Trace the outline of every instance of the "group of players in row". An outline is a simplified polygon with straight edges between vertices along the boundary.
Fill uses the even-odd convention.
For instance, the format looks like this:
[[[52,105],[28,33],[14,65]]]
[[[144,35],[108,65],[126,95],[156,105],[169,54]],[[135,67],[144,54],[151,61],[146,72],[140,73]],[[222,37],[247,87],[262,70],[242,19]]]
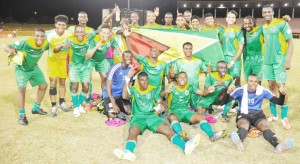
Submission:
[[[137,54],[133,51],[127,38],[131,35],[130,28],[139,28],[138,21],[138,13],[132,12],[130,25],[127,18],[121,20],[121,25],[116,31],[127,43],[127,51],[122,52],[113,36],[110,23],[113,16],[119,10],[117,6],[113,11],[103,22],[96,31],[86,25],[88,20],[87,13],[81,11],[78,16],[79,25],[71,26],[67,29],[68,17],[64,15],[55,16],[55,29],[46,32],[42,29],[36,29],[35,36],[3,47],[8,52],[10,57],[14,57],[19,52],[23,53],[23,63],[15,66],[16,81],[19,89],[19,121],[23,126],[28,124],[25,112],[25,94],[28,81],[34,86],[38,86],[38,93],[32,109],[32,114],[48,114],[39,107],[47,89],[47,83],[43,74],[37,64],[44,51],[48,50],[47,70],[50,81],[51,116],[56,116],[58,107],[67,113],[69,109],[64,100],[66,89],[65,85],[66,77],[70,78],[71,86],[70,88],[75,118],[90,109],[91,74],[94,69],[100,74],[105,111],[108,117],[113,119],[120,117],[120,112],[131,115],[129,134],[125,150],[115,150],[114,154],[120,159],[134,160],[136,156],[132,153],[136,146],[137,136],[147,129],[166,135],[169,140],[180,148],[188,155],[199,143],[199,135],[187,140],[186,134],[181,127],[180,122],[195,124],[200,123],[200,127],[212,142],[227,135],[227,131],[214,131],[205,119],[205,115],[212,112],[213,105],[224,105],[222,117],[228,121],[227,113],[232,100],[236,100],[235,104],[239,104],[237,116],[237,123],[238,131],[231,134],[232,141],[240,151],[244,150],[242,142],[246,137],[251,125],[262,131],[264,137],[275,149],[275,153],[280,153],[292,147],[293,141],[289,139],[280,144],[277,138],[269,128],[266,117],[261,108],[263,98],[269,99],[272,116],[267,119],[271,121],[277,120],[276,104],[281,105],[281,115],[284,129],[292,128],[287,119],[288,108],[285,84],[288,70],[291,66],[291,57],[293,50],[293,43],[291,30],[287,22],[273,17],[274,13],[272,5],[267,5],[261,10],[266,23],[260,27],[255,25],[255,19],[249,16],[244,19],[243,31],[235,24],[237,15],[236,11],[228,11],[226,18],[226,26],[216,25],[212,14],[205,14],[205,27],[200,28],[199,17],[193,16],[187,11],[183,14],[178,14],[176,20],[176,26],[172,26],[173,16],[170,12],[165,14],[165,25],[160,25],[155,22],[157,11],[147,13],[147,23],[142,27],[151,28],[203,31],[210,30],[216,31],[222,46],[225,61],[219,61],[215,71],[201,60],[192,56],[194,46],[189,41],[183,44],[184,57],[176,60],[168,64],[157,59],[161,52],[155,47],[151,49],[149,58]],[[168,118],[171,128],[157,115],[165,109],[163,99],[167,99],[169,113]],[[240,88],[241,65],[241,54],[243,54],[245,78],[248,83]],[[132,66],[132,58],[136,59],[142,67],[133,86],[135,70]],[[262,75],[268,82],[272,93],[260,86]],[[204,89],[200,89],[199,72],[206,73]],[[114,64],[114,55],[108,53],[113,48],[119,55],[121,62]],[[82,83],[82,91],[78,93],[79,83]],[[59,105],[56,104],[58,91],[59,95]],[[85,109],[80,105],[86,100]],[[278,88],[280,97],[275,97]],[[168,85],[163,84],[164,80],[168,81]],[[190,107],[196,111],[191,112]]]

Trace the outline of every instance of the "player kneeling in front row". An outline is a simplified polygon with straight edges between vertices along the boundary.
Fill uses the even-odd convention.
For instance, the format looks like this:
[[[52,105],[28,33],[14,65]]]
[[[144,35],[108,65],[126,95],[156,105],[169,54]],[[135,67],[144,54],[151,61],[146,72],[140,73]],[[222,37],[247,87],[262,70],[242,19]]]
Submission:
[[[179,72],[177,76],[176,81],[169,85],[165,91],[161,93],[162,98],[168,96],[168,107],[170,108],[171,112],[168,119],[171,124],[173,130],[178,134],[186,141],[186,132],[182,130],[182,128],[179,122],[183,122],[187,123],[194,124],[200,123],[200,128],[208,135],[210,140],[213,142],[217,140],[226,136],[228,131],[225,131],[214,132],[209,124],[208,124],[203,115],[189,110],[189,103],[191,98],[191,94],[197,94],[203,96],[209,93],[205,93],[199,89],[199,90],[193,86],[188,84],[188,80],[186,72]],[[205,92],[214,92],[210,88]]]
[[[137,136],[142,133],[147,129],[148,129],[155,133],[155,132],[160,133],[166,136],[172,143],[176,145],[183,150],[186,155],[189,155],[195,147],[199,144],[200,136],[199,134],[192,139],[186,142],[177,134],[160,118],[157,115],[155,111],[159,112],[163,112],[163,101],[160,96],[160,92],[159,88],[153,86],[148,84],[148,76],[146,72],[141,72],[138,76],[138,83],[136,86],[132,87],[128,85],[130,78],[133,76],[134,70],[132,67],[126,78],[126,84],[124,84],[123,91],[122,95],[125,100],[131,97],[132,101],[132,116],[130,122],[130,126],[129,133],[126,144],[126,150],[115,149],[114,153],[118,158],[132,161],[136,158],[133,152],[136,146]],[[155,108],[156,101],[158,104]]]
[[[45,38],[45,31],[42,29],[36,29],[34,36],[24,40],[16,42],[10,45],[4,45],[3,47],[5,51],[9,53],[10,56],[14,56],[18,53],[23,53],[24,55],[22,59],[22,65],[16,65],[15,70],[15,76],[18,88],[19,88],[19,96],[18,100],[19,104],[19,123],[22,125],[28,125],[28,121],[26,117],[25,108],[25,95],[27,82],[29,81],[32,87],[39,86],[36,99],[33,106],[32,110],[32,114],[37,114],[46,115],[47,113],[40,108],[41,102],[45,94],[47,88],[47,84],[44,76],[42,72],[38,66],[37,63],[43,54],[45,50],[49,49],[49,45]]]
[[[245,150],[244,149],[243,142],[247,135],[249,129],[250,129],[251,125],[255,126],[258,130],[262,131],[265,139],[275,148],[274,151],[276,153],[280,153],[291,148],[293,144],[293,140],[291,139],[286,140],[285,142],[280,144],[275,134],[271,131],[267,121],[266,117],[261,108],[262,103],[265,98],[269,100],[273,103],[280,105],[284,105],[284,101],[286,92],[283,88],[280,88],[280,97],[278,98],[269,91],[265,89],[258,84],[258,77],[254,74],[250,74],[248,78],[246,86],[236,88],[229,96],[228,93],[224,99],[225,102],[231,101],[237,99],[241,105],[241,107],[237,114],[236,120],[237,122],[238,131],[231,134],[231,138],[236,147],[241,151]]]

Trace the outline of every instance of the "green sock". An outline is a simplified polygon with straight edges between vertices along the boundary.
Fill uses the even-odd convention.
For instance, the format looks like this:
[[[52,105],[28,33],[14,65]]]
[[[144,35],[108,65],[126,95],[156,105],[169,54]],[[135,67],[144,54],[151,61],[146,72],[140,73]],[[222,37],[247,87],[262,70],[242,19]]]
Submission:
[[[38,110],[41,104],[39,104],[36,102],[34,102],[34,107],[33,105],[32,111],[34,111]]]
[[[281,117],[282,119],[287,118],[288,112],[288,105],[286,104],[282,106],[281,107]]]
[[[132,152],[132,154],[136,146],[136,141],[134,140],[127,140],[126,143],[126,149]]]
[[[270,108],[271,114],[275,117],[277,117],[277,113],[276,104],[270,102]]]
[[[227,115],[228,111],[228,110],[230,107],[232,103],[232,101],[228,102],[226,105],[225,103],[224,109],[222,114],[225,115]]]
[[[171,143],[175,144],[176,145],[181,149],[184,151],[185,149],[185,140],[184,142],[178,134],[174,134],[176,135],[173,135],[171,139]]]
[[[81,92],[79,96],[79,103],[78,101],[79,105],[82,104],[85,99],[86,99],[87,95],[86,93],[82,92]]]
[[[182,128],[179,122],[177,121],[172,121],[171,126],[174,131],[176,134],[180,134],[180,133],[182,130]]]
[[[79,98],[77,93],[72,93],[71,91],[71,94],[73,105],[75,108],[79,106]]]
[[[22,114],[26,114],[25,111],[25,109],[19,109],[19,116],[24,115]]]
[[[206,133],[210,138],[214,133],[211,127],[207,122],[208,121],[201,121],[200,124],[200,129]]]

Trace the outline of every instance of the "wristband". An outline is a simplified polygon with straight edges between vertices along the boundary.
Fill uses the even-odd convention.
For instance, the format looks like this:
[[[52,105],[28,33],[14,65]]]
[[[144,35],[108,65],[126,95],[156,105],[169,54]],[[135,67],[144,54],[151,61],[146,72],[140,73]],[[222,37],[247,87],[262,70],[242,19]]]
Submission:
[[[130,78],[126,76],[125,75],[125,80],[126,84],[128,84],[130,80]]]
[[[229,63],[232,65],[235,63],[233,60]]]

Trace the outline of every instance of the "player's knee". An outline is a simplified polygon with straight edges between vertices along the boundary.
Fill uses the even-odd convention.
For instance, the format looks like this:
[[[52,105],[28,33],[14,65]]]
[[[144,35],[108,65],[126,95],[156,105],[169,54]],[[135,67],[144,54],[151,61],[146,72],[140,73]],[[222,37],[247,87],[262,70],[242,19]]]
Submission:
[[[46,90],[48,86],[48,84],[46,83],[39,86],[40,91],[41,90]]]
[[[135,126],[131,127],[129,130],[129,134],[136,135],[138,135],[140,132],[139,128]]]
[[[244,140],[246,137],[248,133],[248,132],[245,128],[239,127],[238,130],[238,132],[237,132],[241,140]]]
[[[178,120],[178,118],[175,114],[171,114],[168,116],[168,120],[171,122],[177,120]]]
[[[57,95],[57,88],[55,87],[50,87],[49,92],[50,95]]]

